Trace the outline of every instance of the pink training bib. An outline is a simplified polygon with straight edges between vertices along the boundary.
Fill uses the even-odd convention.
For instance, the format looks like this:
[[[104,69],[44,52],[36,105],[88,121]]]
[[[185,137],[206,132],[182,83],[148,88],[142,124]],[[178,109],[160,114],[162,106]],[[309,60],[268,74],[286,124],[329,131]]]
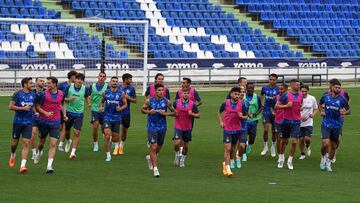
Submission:
[[[40,114],[40,118],[46,121],[56,121],[61,119],[61,117],[60,113],[63,99],[63,95],[62,91],[58,90],[58,94],[56,98],[53,98],[49,90],[46,90],[45,93],[45,98],[44,102],[42,106],[43,110],[47,111],[48,112],[52,112],[53,114],[54,115],[50,118],[42,114]]]
[[[152,84],[150,86],[150,97],[155,97],[155,86],[156,85]],[[166,97],[167,95],[166,87],[164,84],[163,96]]]
[[[288,100],[293,103],[293,106],[290,108],[286,108],[284,111],[284,119],[291,120],[301,120],[301,112],[302,98],[303,100],[302,94],[299,90],[298,92],[298,96],[299,97],[295,98],[293,93],[290,91],[288,91]]]
[[[180,99],[177,100],[176,111],[177,115],[174,120],[174,125],[176,129],[183,130],[191,130],[193,126],[192,127],[193,120],[192,115],[191,117],[188,113],[188,111],[192,110],[194,103],[193,101],[189,100],[188,104],[185,108],[182,104],[182,100]]]
[[[224,130],[231,131],[237,131],[241,130],[241,125],[240,118],[238,114],[240,112],[242,112],[242,102],[240,99],[237,103],[236,108],[232,108],[230,99],[228,99],[224,102],[226,103],[224,115]]]
[[[190,100],[196,102],[195,97],[195,90],[192,86],[190,89],[189,96],[190,94]],[[181,87],[178,91],[178,96],[180,99],[183,92],[182,89]]]

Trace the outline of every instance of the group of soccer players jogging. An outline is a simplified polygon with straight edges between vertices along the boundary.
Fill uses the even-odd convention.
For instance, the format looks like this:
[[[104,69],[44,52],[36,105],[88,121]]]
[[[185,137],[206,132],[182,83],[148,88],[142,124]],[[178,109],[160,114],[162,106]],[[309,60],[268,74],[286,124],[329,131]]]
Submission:
[[[59,84],[57,77],[49,77],[45,79],[41,77],[35,78],[35,88],[31,77],[23,78],[21,82],[22,89],[14,93],[9,105],[9,109],[15,111],[13,122],[11,153],[9,160],[9,168],[14,168],[17,147],[21,136],[23,140],[23,146],[19,173],[23,174],[28,172],[26,165],[29,148],[32,152],[32,158],[35,164],[39,163],[43,154],[45,142],[48,135],[50,140],[46,173],[54,173],[53,164],[58,139],[61,139],[57,147],[59,151],[70,152],[69,160],[77,159],[76,152],[79,144],[85,109],[87,105],[91,110],[91,117],[93,144],[93,152],[99,151],[99,130],[104,135],[105,161],[111,161],[112,156],[124,154],[124,147],[130,122],[130,105],[137,102],[135,89],[132,85],[132,75],[127,73],[123,74],[121,85],[117,76],[110,77],[109,85],[106,81],[106,75],[103,71],[98,74],[98,81],[88,87],[84,86],[85,74],[69,71],[67,81]],[[302,160],[311,154],[311,139],[313,131],[313,119],[317,112],[323,117],[321,127],[322,141],[320,166],[322,170],[332,171],[331,164],[335,162],[335,152],[339,145],[345,115],[351,114],[349,105],[350,99],[348,93],[341,89],[341,84],[339,80],[333,79],[329,81],[329,90],[325,92],[318,104],[315,98],[309,94],[309,87],[294,79],[290,81],[290,90],[287,84],[277,84],[278,76],[272,73],[269,77],[269,84],[262,88],[259,96],[255,92],[255,84],[247,82],[247,78],[241,77],[238,81],[238,86],[232,88],[218,111],[218,118],[220,126],[223,130],[224,156],[222,175],[233,176],[231,169],[241,168],[242,162],[246,161],[256,138],[258,122],[262,119],[264,147],[260,155],[264,156],[270,151],[272,158],[278,154],[278,168],[283,168],[285,161],[285,148],[289,143],[290,147],[287,165],[290,170],[294,170],[293,159],[296,147],[299,142]],[[149,170],[153,171],[154,178],[160,176],[157,159],[164,141],[167,130],[167,116],[174,116],[174,134],[173,139],[175,155],[174,166],[185,167],[185,162],[189,149],[189,143],[192,139],[192,131],[195,119],[200,117],[199,105],[203,105],[199,93],[191,86],[191,78],[183,78],[182,85],[178,90],[174,102],[170,102],[170,91],[164,84],[164,75],[158,72],[155,76],[155,82],[148,87],[144,96],[144,103],[141,109],[142,113],[147,115],[147,138],[149,153],[146,157]],[[270,130],[272,134],[272,142],[270,150],[268,144]],[[73,127],[73,140],[69,133]],[[111,142],[114,147],[111,155]],[[37,142],[37,133],[40,137]]]
[[[247,83],[247,79],[243,77],[239,78],[237,87],[232,88],[225,101],[222,103],[218,112],[218,118],[220,126],[223,130],[224,156],[224,160],[222,164],[222,171],[224,176],[233,176],[232,169],[242,167],[241,161],[247,161],[247,157],[250,153],[255,140],[258,122],[262,116],[264,148],[261,152],[262,157],[269,152],[268,142],[270,129],[272,134],[272,142],[270,150],[271,157],[275,157],[278,153],[277,168],[283,168],[285,161],[285,150],[287,145],[290,144],[289,155],[287,161],[287,166],[289,170],[294,170],[293,160],[297,145],[299,144],[301,152],[299,159],[304,159],[311,154],[311,140],[313,132],[313,119],[318,111],[323,118],[321,125],[321,135],[322,140],[320,170],[332,171],[331,164],[336,161],[335,153],[339,145],[345,115],[351,114],[349,105],[350,99],[348,93],[341,89],[341,82],[337,79],[333,79],[329,81],[329,90],[324,93],[318,103],[314,96],[309,94],[309,86],[301,83],[297,78],[290,81],[290,89],[286,83],[278,84],[278,76],[275,74],[269,74],[269,84],[263,87],[259,97],[254,91],[254,83]]]

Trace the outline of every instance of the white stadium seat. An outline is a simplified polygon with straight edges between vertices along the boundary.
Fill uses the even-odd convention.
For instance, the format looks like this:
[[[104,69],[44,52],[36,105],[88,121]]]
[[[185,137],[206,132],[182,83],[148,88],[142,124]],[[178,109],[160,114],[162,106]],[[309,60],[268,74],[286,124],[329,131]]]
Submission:
[[[213,53],[210,51],[206,51],[205,53],[205,57],[209,59],[214,59]]]
[[[73,51],[69,50],[67,51],[65,51],[64,54],[64,58],[69,59],[74,59],[75,58],[73,54]]]
[[[190,44],[183,44],[183,50],[186,52],[193,52],[191,48]]]
[[[159,22],[159,26],[165,28],[163,27],[168,27],[167,23],[165,19],[160,19]]]
[[[27,24],[21,24],[20,26],[20,30],[22,34],[25,34],[30,32],[29,28]]]
[[[30,44],[30,42],[26,41],[22,41],[21,44],[21,48],[24,52]]]
[[[50,50],[54,52],[56,52],[60,51],[59,44],[56,42],[51,42],[50,45]]]
[[[244,51],[239,51],[238,54],[239,58],[243,58],[241,59],[247,58],[246,52]]]
[[[15,33],[16,34],[21,34],[21,32],[18,24],[11,24],[10,28],[11,32]]]
[[[157,27],[156,30],[156,34],[162,36],[168,36],[164,33],[164,29],[159,27]]]
[[[234,51],[233,46],[230,44],[225,44],[224,49],[225,47],[225,51],[232,52]]]
[[[164,30],[164,34],[167,36],[173,36],[173,33],[171,28],[169,27],[165,27]]]
[[[55,53],[55,58],[60,59],[64,59],[64,56],[62,51],[58,51],[56,52]]]
[[[247,58],[256,58],[254,52],[252,51],[248,51],[247,54]]]
[[[25,36],[25,40],[29,42],[34,42],[35,41],[33,33],[29,32],[30,33],[26,33]]]
[[[65,43],[59,43],[59,47],[60,51],[68,51],[69,49],[67,44]]]
[[[238,52],[242,50],[240,44],[238,43],[234,43],[232,46],[234,51],[238,51]]]
[[[211,35],[211,42],[215,44],[220,44],[219,37],[216,35]]]
[[[189,30],[186,28],[181,28],[180,33],[181,31],[181,35],[188,36],[189,34]]]
[[[19,41],[12,41],[11,43],[11,47],[12,51],[22,51],[21,46]]]
[[[1,47],[2,45],[2,50],[7,51],[11,51],[11,45],[9,41],[6,41],[2,42],[2,43]]]
[[[191,46],[192,52],[196,52],[200,51],[200,49],[198,43],[191,43]]]
[[[35,41],[38,42],[46,42],[45,35],[42,33],[38,33],[36,34],[35,35]]]
[[[40,42],[40,48],[41,52],[46,52],[50,51],[49,45],[48,42]]]
[[[197,58],[201,59],[205,59],[206,57],[204,52],[202,51],[198,51],[197,54]]]

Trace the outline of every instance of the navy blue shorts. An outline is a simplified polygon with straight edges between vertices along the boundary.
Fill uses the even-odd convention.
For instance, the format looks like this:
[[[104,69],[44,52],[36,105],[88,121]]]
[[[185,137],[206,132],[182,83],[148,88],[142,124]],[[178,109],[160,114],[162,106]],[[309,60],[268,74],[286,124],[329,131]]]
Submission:
[[[40,123],[40,120],[38,119],[33,119],[32,122],[32,127],[39,127]]]
[[[64,122],[64,116],[62,111],[60,109],[60,124],[64,124],[65,120]]]
[[[282,138],[290,138],[290,137],[294,138],[298,138],[300,135],[300,123],[298,124],[296,124],[284,122],[281,127],[282,131],[281,135],[279,136]]]
[[[223,131],[223,143],[225,144],[229,144],[231,143],[232,145],[236,145],[236,144],[239,139],[240,135],[240,131]]]
[[[51,138],[59,139],[60,133],[60,125],[59,123],[51,124],[46,123],[42,122],[40,122],[39,129],[40,134],[39,135],[41,139],[45,139],[49,133]]]
[[[278,123],[274,122],[274,129],[275,131],[279,136],[282,132],[282,128],[281,130],[282,123]]]
[[[25,139],[31,139],[32,135],[32,126],[31,124],[27,125],[19,124],[13,124],[13,128],[12,135],[13,139],[19,139],[21,135]]]
[[[121,118],[122,118],[121,122],[122,124],[125,128],[129,128],[130,126],[130,114],[122,114]]]
[[[118,133],[120,132],[120,128],[121,122],[119,121],[108,121],[104,120],[103,124],[103,128],[106,129],[110,129],[112,133]]]
[[[300,130],[300,137],[306,137],[304,136],[311,137],[313,133],[313,127],[311,126],[304,126],[306,127],[301,127]]]
[[[174,138],[172,139],[177,140],[181,139],[185,142],[190,142],[192,139],[192,130],[180,130],[175,128],[174,131]]]
[[[91,112],[91,123],[93,123],[97,121],[102,125],[103,123],[103,113],[92,111]]]
[[[247,128],[247,132],[249,136],[249,137],[253,137],[255,139],[257,135],[257,124],[255,125],[248,125]]]
[[[159,131],[148,131],[148,142],[151,144],[156,144],[161,146],[165,143],[164,142],[166,131],[161,132]]]
[[[67,121],[65,121],[65,130],[68,131],[72,128],[70,127],[75,127],[73,128],[79,131],[81,131],[82,126],[83,122],[83,116],[77,117],[79,116],[73,116],[69,115]]]
[[[240,135],[238,140],[239,140],[240,143],[246,143],[247,141],[247,131],[241,131]]]
[[[262,117],[263,124],[269,123],[273,125],[274,125],[275,117],[273,114],[267,115],[268,114],[263,114]]]
[[[328,128],[322,125],[321,126],[322,139],[329,139],[334,142],[337,143],[339,142],[339,138],[341,133],[341,128]]]

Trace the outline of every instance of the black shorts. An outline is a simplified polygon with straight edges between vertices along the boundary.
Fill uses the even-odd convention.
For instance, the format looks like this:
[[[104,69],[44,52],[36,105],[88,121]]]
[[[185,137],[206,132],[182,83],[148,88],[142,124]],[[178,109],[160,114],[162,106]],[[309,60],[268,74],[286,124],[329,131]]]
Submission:
[[[40,123],[40,120],[38,119],[33,119],[32,122],[32,127],[39,127]]]
[[[306,137],[304,136],[311,137],[313,132],[313,127],[311,126],[304,126],[306,127],[301,127],[300,130],[300,137]]]
[[[65,130],[68,131],[72,128],[70,127],[75,127],[73,128],[79,131],[81,131],[82,126],[83,122],[83,116],[77,117],[79,116],[73,116],[69,115],[67,121],[65,121]]]
[[[190,142],[192,139],[192,130],[180,130],[175,128],[174,131],[174,138],[172,139],[177,140],[181,139],[185,142]]]
[[[60,123],[48,124],[49,123],[40,122],[39,129],[40,134],[39,135],[41,139],[45,139],[47,137],[48,133],[52,138],[59,139],[60,135]]]
[[[329,139],[333,142],[338,143],[339,141],[340,136],[341,132],[341,128],[328,128],[322,125],[321,126],[322,139]]]
[[[290,137],[294,138],[298,138],[300,135],[300,123],[297,124],[289,123],[284,122],[281,127],[282,131],[281,135],[279,136],[282,138],[290,138]]]
[[[123,127],[128,128],[130,127],[130,122],[131,118],[130,120],[130,114],[122,114],[121,119],[122,117],[121,121],[121,125],[122,123]]]
[[[110,129],[112,133],[118,133],[120,132],[120,128],[121,122],[119,121],[108,121],[104,120],[103,124],[103,128],[106,129]]]
[[[60,124],[64,124],[65,120],[64,122],[64,116],[62,111],[60,111]]]
[[[160,132],[161,131],[154,132],[156,131],[148,131],[148,142],[151,144],[156,144],[161,146],[164,144],[165,134],[166,136],[166,131]]]
[[[26,125],[22,124],[13,124],[12,137],[14,139],[19,139],[21,135],[25,139],[31,139],[32,135],[32,125],[30,124]]]
[[[255,139],[257,135],[257,124],[255,125],[248,125],[247,128],[247,134],[248,132],[249,137],[251,137]]]
[[[103,113],[92,111],[91,112],[91,123],[93,123],[97,121],[102,125],[103,123]]]

